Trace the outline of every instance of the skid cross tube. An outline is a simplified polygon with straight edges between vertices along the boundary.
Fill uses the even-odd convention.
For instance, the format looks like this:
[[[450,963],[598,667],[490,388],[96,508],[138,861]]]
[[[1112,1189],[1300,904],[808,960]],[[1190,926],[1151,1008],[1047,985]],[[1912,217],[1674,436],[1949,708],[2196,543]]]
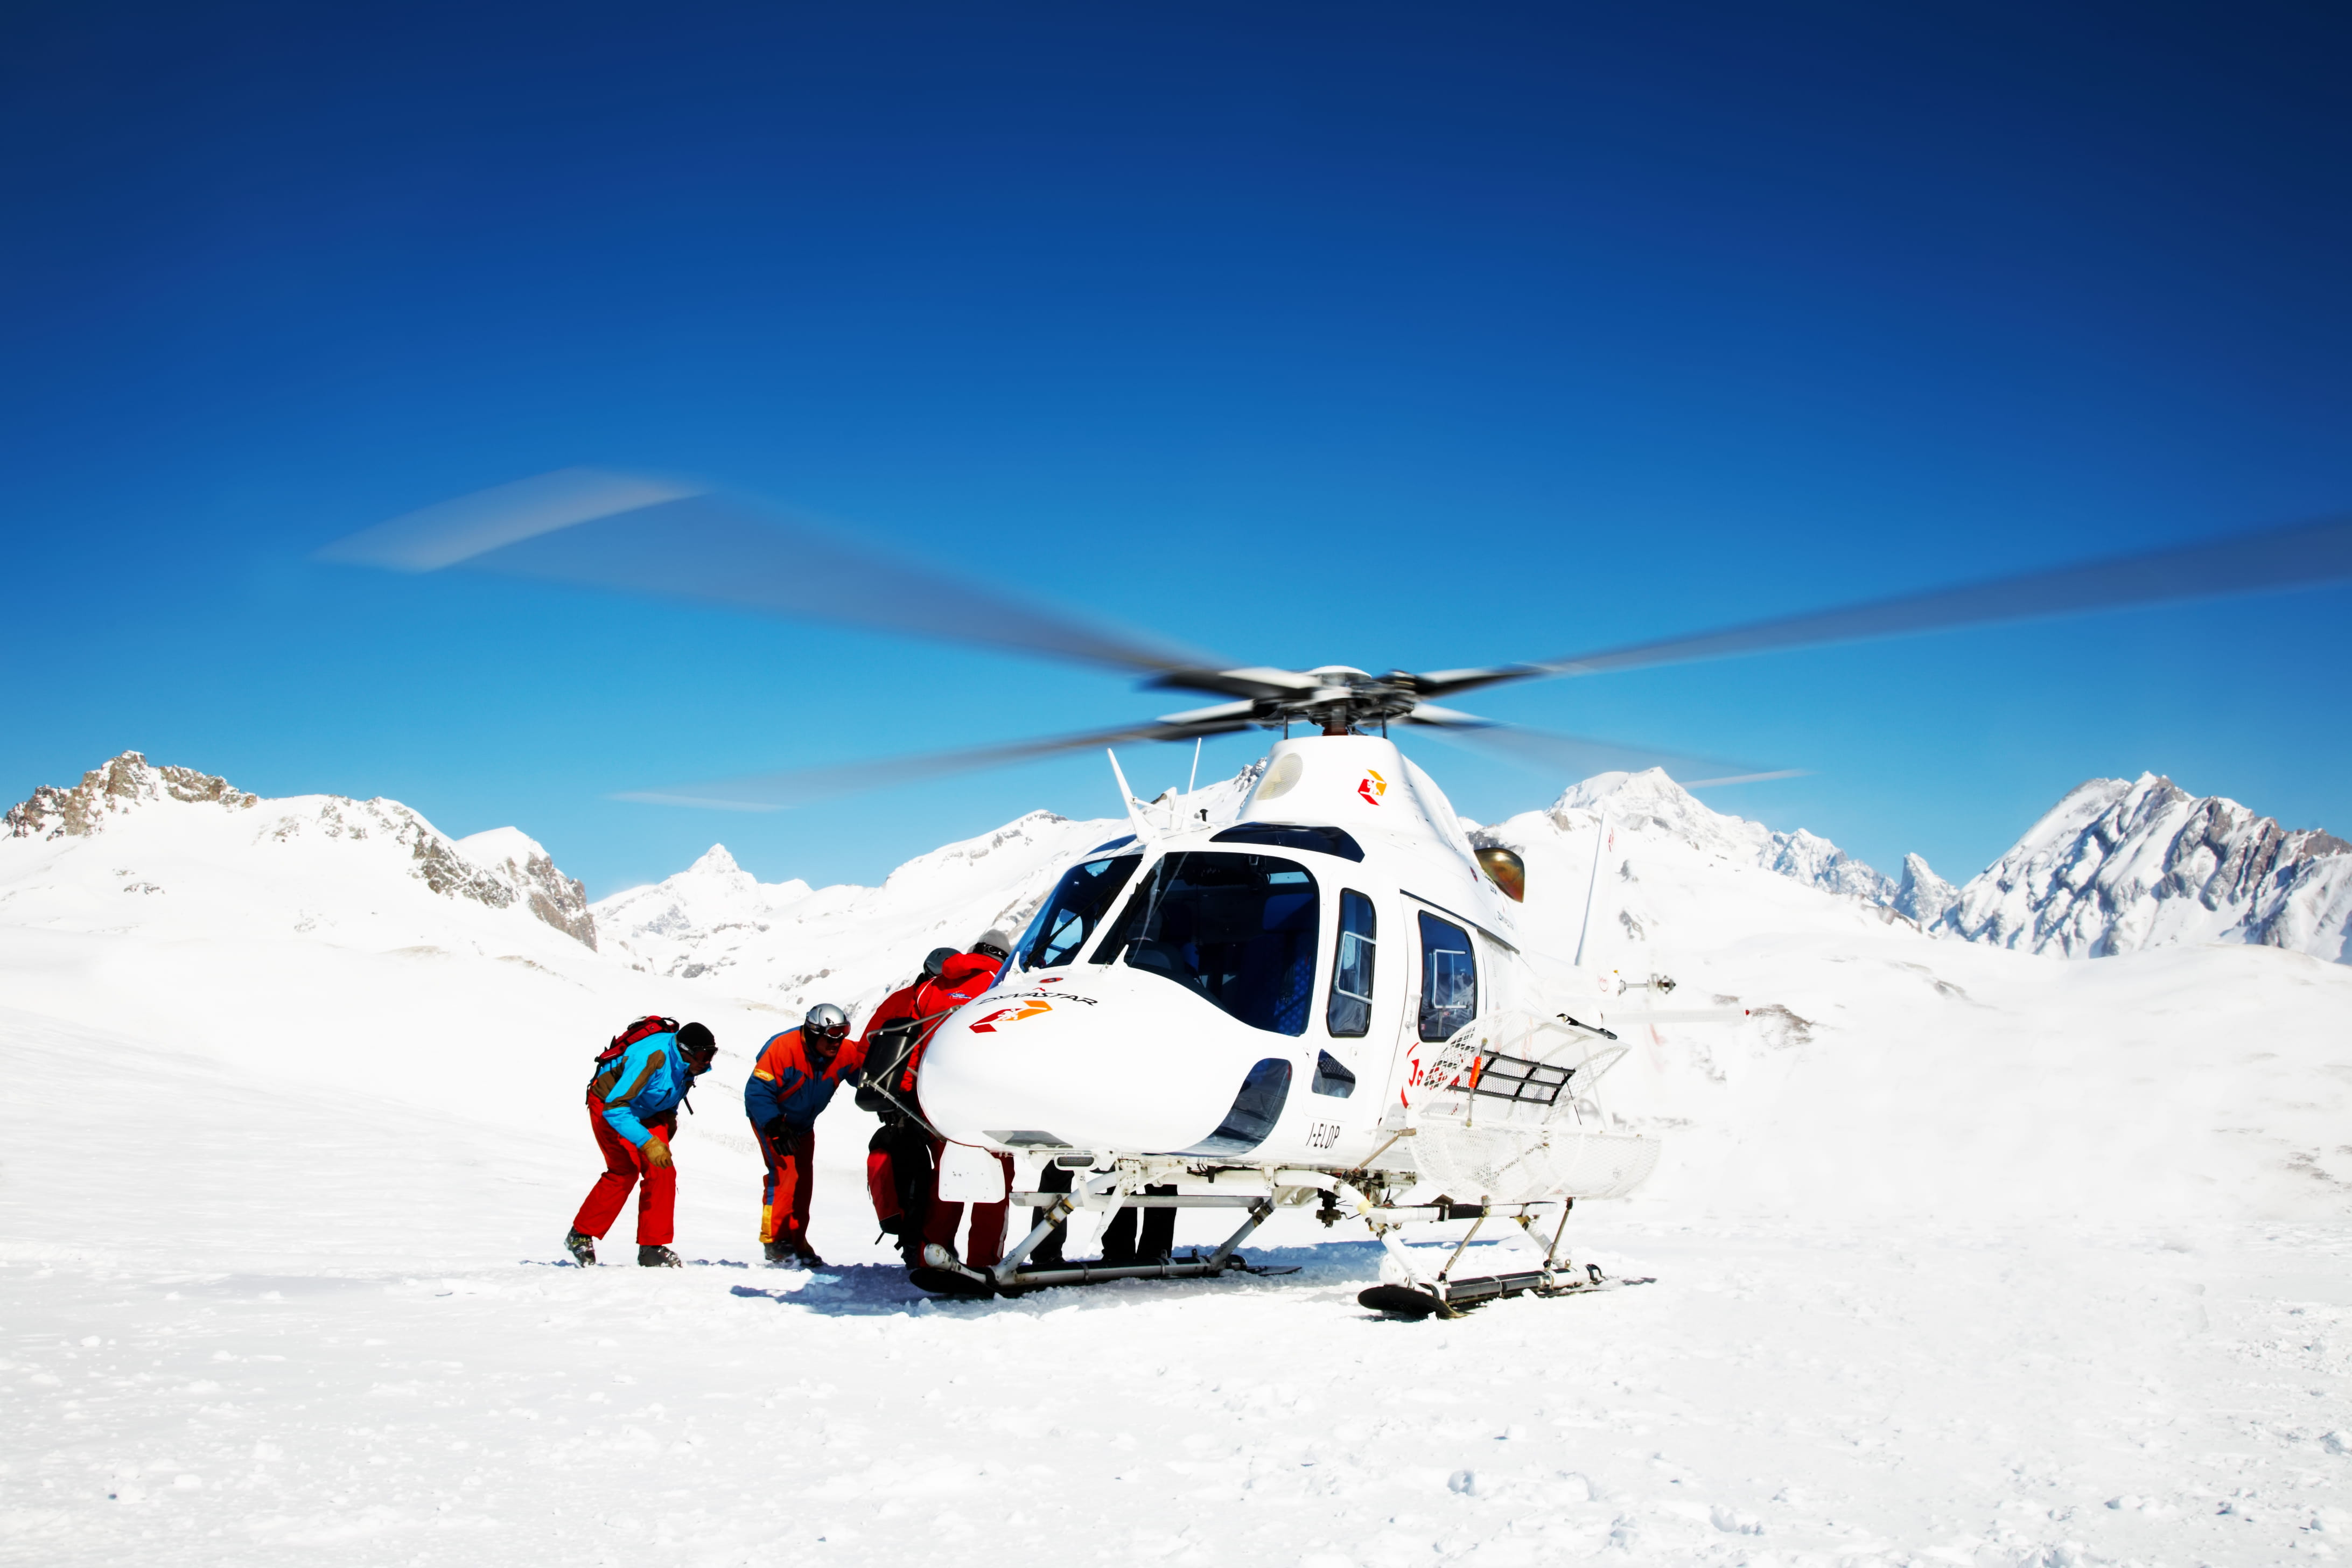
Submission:
[[[1247,1208],[1270,1199],[1265,1194],[1179,1194],[1154,1195],[1139,1194],[1119,1195],[1115,1207],[1219,1207]],[[1010,1204],[1033,1207],[1050,1207],[1052,1200],[1073,1195],[1038,1192],[1013,1192],[1009,1194]]]
[[[1136,1198],[1129,1201],[1146,1206],[1249,1206],[1244,1222],[1208,1258],[1162,1263],[1114,1266],[1087,1265],[1025,1271],[1020,1264],[1074,1211],[1066,1194],[1035,1194],[1055,1200],[1045,1206],[1045,1218],[988,1274],[1000,1291],[1010,1292],[1051,1286],[1088,1284],[1123,1279],[1182,1279],[1217,1276],[1234,1266],[1234,1252],[1274,1211],[1272,1197],[1209,1197],[1198,1204],[1185,1204],[1180,1199]]]

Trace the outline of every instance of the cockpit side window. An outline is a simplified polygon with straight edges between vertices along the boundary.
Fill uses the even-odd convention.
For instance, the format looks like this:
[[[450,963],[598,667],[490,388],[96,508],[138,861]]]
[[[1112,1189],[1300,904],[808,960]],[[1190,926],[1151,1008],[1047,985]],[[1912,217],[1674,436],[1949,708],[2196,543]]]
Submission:
[[[1376,949],[1376,916],[1370,899],[1352,889],[1343,889],[1339,894],[1339,931],[1327,1013],[1328,1033],[1336,1037],[1359,1037],[1369,1034],[1374,981]]]
[[[1445,1041],[1475,1016],[1477,1009],[1477,976],[1471,942],[1466,931],[1425,911],[1417,912],[1422,946],[1423,981],[1418,1035],[1423,1041]]]
[[[1072,962],[1109,910],[1114,900],[1141,863],[1140,856],[1130,855],[1090,860],[1066,873],[1040,917],[1021,961],[1023,969],[1055,968]]]
[[[1106,963],[1123,955],[1128,965],[1181,984],[1248,1026],[1292,1037],[1304,1034],[1310,1015],[1312,985],[1317,960],[1319,894],[1311,873],[1296,862],[1270,856],[1197,851],[1169,854],[1141,881],[1092,959]]]

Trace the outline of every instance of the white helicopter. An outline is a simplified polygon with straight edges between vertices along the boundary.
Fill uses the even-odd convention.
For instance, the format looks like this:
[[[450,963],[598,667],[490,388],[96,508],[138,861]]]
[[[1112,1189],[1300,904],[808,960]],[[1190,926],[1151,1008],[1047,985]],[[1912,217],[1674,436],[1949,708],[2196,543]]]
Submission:
[[[1309,1206],[1328,1224],[1361,1219],[1388,1250],[1383,1283],[1361,1293],[1365,1306],[1404,1316],[1450,1315],[1501,1295],[1570,1295],[1628,1283],[1575,1265],[1560,1248],[1574,1200],[1623,1196],[1655,1169],[1659,1142],[1620,1127],[1596,1099],[1595,1085],[1625,1051],[1609,1022],[1628,991],[1645,994],[1629,1016],[1648,1023],[1739,1017],[1739,1008],[1661,1009],[1670,978],[1628,985],[1572,956],[1528,952],[1516,918],[1525,870],[1507,850],[1475,847],[1441,790],[1388,736],[1391,725],[1421,726],[1569,769],[1665,765],[1693,786],[1783,776],[1499,724],[1434,704],[1433,699],[1507,681],[1597,672],[2016,618],[2352,578],[2352,521],[2338,519],[1559,659],[1428,673],[1233,667],[1081,622],[876,552],[776,511],[674,480],[568,469],[426,509],[339,541],[320,558],[415,572],[466,566],[873,626],[1108,665],[1225,700],[1110,731],[661,790],[625,798],[757,808],[1122,741],[1179,741],[1262,727],[1284,731],[1233,824],[1156,820],[1112,764],[1133,832],[1071,865],[1034,917],[993,989],[940,1022],[922,1061],[913,1111],[947,1140],[942,1196],[1029,1204],[1035,1223],[991,1270],[965,1268],[941,1248],[916,1276],[928,1289],[983,1295],[1123,1278],[1215,1276],[1244,1266],[1236,1249],[1277,1207]],[[1208,1255],[1115,1267],[1029,1263],[1059,1228],[1125,1207],[1236,1209],[1240,1226]],[[1496,1222],[1512,1263],[1460,1276],[1471,1237]],[[1449,1250],[1409,1246],[1412,1227],[1467,1219],[1472,1230]],[[1036,1163],[1038,1190],[1007,1194],[998,1153]]]

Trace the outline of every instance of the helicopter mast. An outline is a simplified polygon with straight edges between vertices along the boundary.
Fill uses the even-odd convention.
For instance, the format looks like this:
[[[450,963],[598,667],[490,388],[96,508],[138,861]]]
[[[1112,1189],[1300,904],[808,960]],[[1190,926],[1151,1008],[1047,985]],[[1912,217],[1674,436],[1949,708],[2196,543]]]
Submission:
[[[1609,841],[1609,800],[1603,799],[1596,823],[1597,833],[1585,907],[1573,963],[1580,968],[1583,965],[1591,934],[1601,864],[1607,853]]]

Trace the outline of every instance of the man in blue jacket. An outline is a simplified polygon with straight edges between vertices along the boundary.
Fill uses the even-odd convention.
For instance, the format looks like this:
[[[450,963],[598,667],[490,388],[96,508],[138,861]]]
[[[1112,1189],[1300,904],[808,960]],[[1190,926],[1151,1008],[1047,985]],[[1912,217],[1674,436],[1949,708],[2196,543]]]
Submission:
[[[607,1167],[580,1208],[566,1240],[566,1247],[583,1267],[595,1264],[594,1244],[611,1227],[633,1188],[642,1180],[638,1211],[638,1264],[649,1267],[680,1267],[680,1260],[673,1249],[676,1174],[669,1146],[676,1131],[677,1108],[696,1078],[709,1069],[717,1048],[712,1032],[700,1023],[688,1023],[674,1031],[656,1027],[631,1041],[626,1031],[590,1080],[587,1100],[592,1128]],[[667,1024],[668,1020],[646,1020],[646,1025]]]

